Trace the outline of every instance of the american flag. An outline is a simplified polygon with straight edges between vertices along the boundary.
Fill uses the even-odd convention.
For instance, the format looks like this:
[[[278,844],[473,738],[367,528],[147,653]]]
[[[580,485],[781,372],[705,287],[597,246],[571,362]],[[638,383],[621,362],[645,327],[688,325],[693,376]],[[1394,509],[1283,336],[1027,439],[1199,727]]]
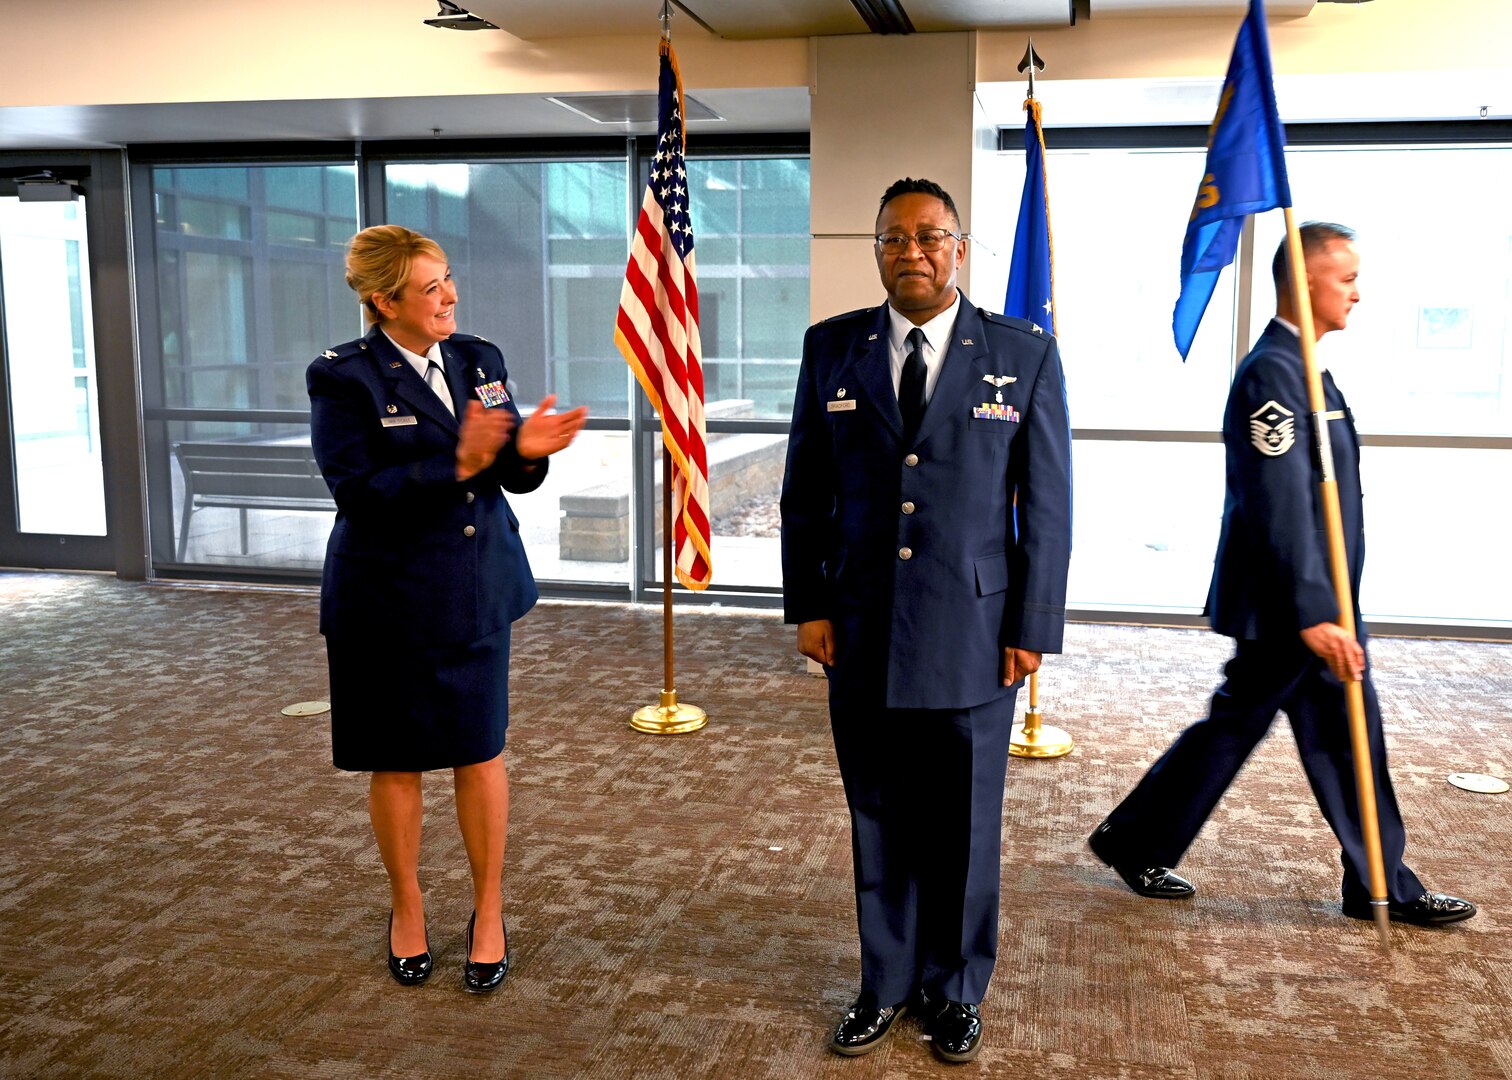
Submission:
[[[673,534],[676,577],[685,587],[701,591],[711,582],[709,487],[693,229],[690,222],[681,79],[669,39],[662,37],[660,52],[658,141],[632,244],[616,322],[615,341],[662,420],[663,442],[673,461]]]

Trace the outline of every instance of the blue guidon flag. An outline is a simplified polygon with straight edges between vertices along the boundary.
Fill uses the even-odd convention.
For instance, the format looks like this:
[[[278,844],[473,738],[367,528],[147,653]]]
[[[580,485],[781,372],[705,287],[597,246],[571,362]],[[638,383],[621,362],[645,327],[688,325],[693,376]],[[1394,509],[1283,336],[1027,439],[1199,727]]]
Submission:
[[[1025,319],[1037,325],[1047,326],[1053,334],[1057,326],[1054,305],[1053,244],[1050,220],[1040,102],[1031,96],[1024,103],[1028,116],[1025,129],[1026,171],[1003,311],[1007,315]]]
[[[1205,172],[1193,207],[1182,250],[1181,289],[1173,313],[1173,333],[1180,355],[1186,358],[1221,271],[1233,262],[1246,215],[1292,204],[1284,157],[1285,138],[1276,103],[1262,0],[1251,0],[1249,11],[1239,31],[1214,119],[1210,127]]]

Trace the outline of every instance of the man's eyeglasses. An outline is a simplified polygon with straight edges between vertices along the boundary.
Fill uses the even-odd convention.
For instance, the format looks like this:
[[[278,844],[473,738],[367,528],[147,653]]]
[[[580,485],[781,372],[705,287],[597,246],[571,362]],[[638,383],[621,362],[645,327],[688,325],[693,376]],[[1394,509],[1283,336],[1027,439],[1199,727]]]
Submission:
[[[906,251],[911,240],[918,245],[920,250],[927,253],[942,250],[947,237],[960,241],[964,237],[960,234],[946,229],[926,229],[912,235],[900,232],[880,234],[875,237],[877,246],[883,253],[891,255],[901,255]]]

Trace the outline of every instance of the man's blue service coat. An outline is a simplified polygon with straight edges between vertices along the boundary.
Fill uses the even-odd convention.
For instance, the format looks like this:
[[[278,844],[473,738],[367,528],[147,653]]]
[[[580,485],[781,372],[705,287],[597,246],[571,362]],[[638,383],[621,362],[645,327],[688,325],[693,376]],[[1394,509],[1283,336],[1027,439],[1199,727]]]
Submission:
[[[1070,434],[1062,371],[1054,338],[1033,324],[972,307],[963,295],[941,370],[914,440],[907,444],[889,368],[887,306],[859,310],[816,324],[805,336],[782,500],[785,615],[790,624],[828,618],[835,623],[837,656],[829,675],[834,698],[900,709],[967,709],[1001,696],[1002,649],[1009,646],[1040,652],[1061,651],[1071,532]]]

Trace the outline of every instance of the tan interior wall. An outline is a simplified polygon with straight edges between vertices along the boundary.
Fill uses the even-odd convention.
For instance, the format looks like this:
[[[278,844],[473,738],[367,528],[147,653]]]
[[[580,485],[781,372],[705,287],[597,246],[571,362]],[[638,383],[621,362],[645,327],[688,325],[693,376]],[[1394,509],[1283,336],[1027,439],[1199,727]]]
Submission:
[[[951,192],[968,231],[971,219],[974,35],[961,33],[902,36],[850,36],[821,38],[816,40],[811,107],[811,316],[816,320],[882,300],[870,235],[874,229],[878,198],[891,182],[903,176],[929,177]],[[969,261],[960,274],[962,287],[969,286]]]
[[[471,34],[434,30],[420,24],[427,10],[416,0],[258,0],[69,0],[65,3],[0,0],[0,106],[107,104],[650,89],[655,73],[633,41],[619,37],[563,39],[531,43],[498,33]],[[1512,4],[1502,0],[1381,0],[1366,4],[1319,4],[1304,18],[1274,18],[1270,26],[1277,73],[1506,69],[1506,43],[1512,40]],[[1233,17],[1086,19],[1071,29],[1036,31],[1037,44],[1054,62],[1053,78],[1191,77],[1220,75],[1238,23]],[[691,85],[710,87],[796,87],[810,83],[809,46],[803,39],[731,43],[686,24],[678,32],[678,50]],[[983,81],[1017,81],[1025,34],[986,30],[977,35],[976,77]],[[910,97],[922,80],[907,81]]]
[[[645,90],[656,88],[654,8],[645,38],[605,37],[527,42],[500,32],[467,33],[426,27],[421,20],[435,10],[424,0],[77,0],[39,3],[28,0],[0,0],[0,105],[15,106],[392,97]],[[806,39],[730,43],[692,26],[680,26],[675,37],[681,66],[702,87],[801,87],[808,83],[809,50]]]

